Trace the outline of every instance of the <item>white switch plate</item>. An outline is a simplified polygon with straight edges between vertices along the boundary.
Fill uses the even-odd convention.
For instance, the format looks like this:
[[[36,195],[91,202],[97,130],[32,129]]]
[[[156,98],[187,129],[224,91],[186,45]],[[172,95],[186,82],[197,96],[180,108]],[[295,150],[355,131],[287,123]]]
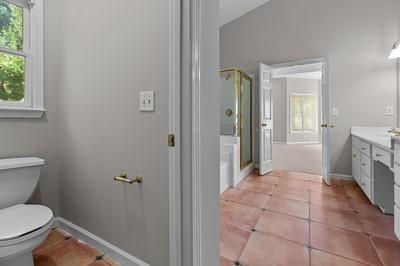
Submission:
[[[334,107],[333,109],[332,107],[332,115],[334,116],[338,116],[339,115],[339,111],[338,108]]]
[[[146,112],[150,112],[154,111],[154,91],[143,91],[141,92],[140,93],[140,110]]]
[[[386,109],[386,116],[393,116],[394,114],[394,107],[392,106],[387,106]]]

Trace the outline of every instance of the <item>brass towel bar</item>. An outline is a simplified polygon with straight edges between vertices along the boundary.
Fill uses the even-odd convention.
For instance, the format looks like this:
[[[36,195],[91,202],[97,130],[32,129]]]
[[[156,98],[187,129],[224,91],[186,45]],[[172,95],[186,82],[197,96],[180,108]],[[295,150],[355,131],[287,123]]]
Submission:
[[[131,184],[136,183],[142,183],[143,181],[143,177],[139,175],[132,179],[129,179],[126,173],[122,172],[124,173],[119,174],[121,175],[119,176],[114,177],[114,180],[120,182]]]

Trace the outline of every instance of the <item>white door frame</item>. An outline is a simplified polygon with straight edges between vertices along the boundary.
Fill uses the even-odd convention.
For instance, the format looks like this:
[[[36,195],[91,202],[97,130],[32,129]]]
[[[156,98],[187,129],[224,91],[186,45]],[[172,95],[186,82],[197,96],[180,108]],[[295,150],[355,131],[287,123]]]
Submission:
[[[194,266],[219,265],[219,135],[219,98],[218,82],[219,72],[219,27],[218,20],[219,2],[214,0],[169,0],[170,4],[169,79],[169,115],[170,133],[175,134],[175,147],[170,147],[169,158],[169,177],[170,249],[170,266],[192,265]]]
[[[169,0],[169,134],[175,134],[175,147],[169,147],[169,215],[170,261],[170,265],[174,265],[181,266],[182,247],[181,246],[181,168],[180,131],[180,100],[181,88],[180,84],[181,70],[180,64],[181,56],[180,46],[181,36],[180,13],[181,7],[180,0]]]
[[[327,106],[323,106],[322,111],[326,113],[327,121],[323,121],[321,122],[330,125],[325,129],[328,131],[327,135],[326,144],[327,149],[326,153],[327,159],[327,168],[328,170],[326,183],[330,184],[331,169],[330,164],[331,166],[330,140],[329,133],[330,128],[331,124],[331,112],[330,114],[331,106],[331,99],[330,78],[329,57],[322,57],[320,58],[316,58],[304,60],[290,62],[271,65],[274,70],[273,72],[275,75],[276,69],[292,67],[307,66],[318,64],[322,64],[323,77],[325,81],[325,85],[326,93],[322,92],[322,97],[325,97]]]

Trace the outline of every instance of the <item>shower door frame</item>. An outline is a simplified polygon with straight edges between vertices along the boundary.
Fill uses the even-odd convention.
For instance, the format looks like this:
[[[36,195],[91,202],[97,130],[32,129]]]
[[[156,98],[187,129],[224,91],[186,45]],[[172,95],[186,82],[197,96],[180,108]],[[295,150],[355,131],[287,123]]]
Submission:
[[[238,110],[235,110],[235,117],[234,134],[235,137],[240,137],[240,169],[244,169],[251,164],[254,163],[253,152],[253,79],[243,71],[237,67],[232,68],[222,69],[219,73],[228,72],[233,72],[234,76],[234,93],[235,109],[238,105]],[[250,160],[245,162],[242,161],[243,156],[242,151],[243,151],[242,130],[242,110],[243,112],[242,96],[243,88],[242,79],[246,79],[246,80],[250,81],[250,142]]]
[[[253,82],[252,78],[245,73],[239,69],[238,68],[238,72],[241,74],[240,79],[240,84],[239,88],[240,88],[239,96],[240,110],[239,109],[240,120],[239,118],[240,123],[239,127],[240,131],[240,165],[241,169],[242,169],[253,163],[253,125],[252,121],[253,117]],[[250,81],[250,121],[250,160],[245,162],[242,160],[243,156],[243,146],[242,135],[243,137],[242,130],[243,130],[242,125],[242,119],[243,121],[242,114],[243,108],[242,99],[243,87],[242,80],[243,78]]]

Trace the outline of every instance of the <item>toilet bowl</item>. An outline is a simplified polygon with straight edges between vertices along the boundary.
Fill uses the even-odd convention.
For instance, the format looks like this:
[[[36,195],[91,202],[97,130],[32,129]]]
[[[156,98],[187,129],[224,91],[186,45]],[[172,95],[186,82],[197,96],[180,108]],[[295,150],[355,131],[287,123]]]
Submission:
[[[44,160],[37,158],[30,157],[28,158],[0,159],[0,266],[33,266],[33,260],[32,251],[44,241],[52,228],[54,218],[51,210],[44,206],[23,204],[29,199],[36,187],[39,179],[41,166],[44,164]]]

